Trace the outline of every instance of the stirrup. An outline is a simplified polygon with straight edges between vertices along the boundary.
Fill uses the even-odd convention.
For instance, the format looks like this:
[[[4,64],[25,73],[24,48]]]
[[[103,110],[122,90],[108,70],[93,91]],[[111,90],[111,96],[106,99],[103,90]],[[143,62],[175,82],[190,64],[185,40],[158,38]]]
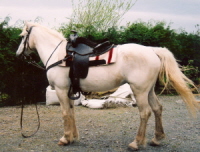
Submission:
[[[68,96],[71,100],[75,100],[79,99],[81,95],[80,91],[79,91],[75,93],[73,93],[72,88],[72,86],[70,84],[70,88],[68,92]]]

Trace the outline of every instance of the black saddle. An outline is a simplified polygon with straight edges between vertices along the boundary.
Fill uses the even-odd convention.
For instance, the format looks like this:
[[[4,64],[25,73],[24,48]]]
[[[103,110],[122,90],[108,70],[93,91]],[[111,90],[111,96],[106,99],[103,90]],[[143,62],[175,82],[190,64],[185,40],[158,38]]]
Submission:
[[[108,41],[106,41],[102,43],[99,44],[91,41],[90,40],[83,37],[78,37],[78,35],[76,31],[71,31],[74,33],[70,35],[66,48],[67,54],[69,56],[71,56],[71,60],[66,63],[69,65],[70,65],[70,69],[69,76],[71,81],[71,85],[68,93],[68,97],[73,100],[77,99],[80,97],[80,93],[82,92],[80,88],[80,78],[84,79],[85,77],[86,79],[89,69],[90,66],[95,66],[103,64],[107,63],[106,62],[105,60],[101,60],[89,61],[89,57],[93,57],[98,56],[105,53],[115,46]]]

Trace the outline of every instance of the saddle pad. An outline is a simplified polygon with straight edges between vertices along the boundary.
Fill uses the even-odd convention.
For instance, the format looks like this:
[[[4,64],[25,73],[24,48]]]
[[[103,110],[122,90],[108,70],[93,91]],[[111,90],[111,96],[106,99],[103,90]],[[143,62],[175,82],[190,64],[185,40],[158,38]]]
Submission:
[[[89,59],[90,61],[95,60],[105,60],[106,62],[105,66],[106,65],[111,64],[111,63],[115,63],[116,62],[117,54],[117,47],[115,47],[113,48],[107,52],[99,56],[94,57],[90,57]],[[66,51],[64,52],[59,52],[58,55],[58,61],[63,59],[66,55]],[[59,66],[66,66],[66,63],[65,62],[61,62],[63,63],[59,64]]]

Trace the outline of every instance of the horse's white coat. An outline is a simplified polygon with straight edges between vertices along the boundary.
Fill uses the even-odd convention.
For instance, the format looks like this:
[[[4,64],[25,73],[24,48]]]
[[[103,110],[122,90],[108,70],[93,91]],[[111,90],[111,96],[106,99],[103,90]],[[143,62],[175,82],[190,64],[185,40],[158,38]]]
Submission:
[[[99,92],[113,89],[127,82],[130,86],[134,94],[140,114],[140,125],[135,140],[128,146],[133,149],[138,149],[138,145],[145,145],[145,136],[147,123],[152,111],[154,112],[155,118],[155,136],[152,140],[152,145],[159,145],[159,141],[165,137],[165,136],[162,124],[162,107],[157,98],[154,91],[154,87],[159,75],[160,75],[160,79],[170,82],[177,91],[182,97],[193,113],[197,105],[195,99],[187,85],[187,83],[192,84],[190,80],[182,74],[174,57],[168,49],[164,48],[160,48],[148,47],[136,44],[125,44],[123,45],[119,45],[117,51],[117,58],[116,63],[106,66],[90,67],[87,78],[80,80],[81,89],[86,92]],[[69,144],[79,137],[75,122],[73,103],[67,96],[67,94],[70,84],[70,79],[68,78],[69,72],[69,68],[56,66],[50,69],[47,73],[47,77],[50,85],[55,89],[60,102],[64,123],[64,135],[60,140],[59,144],[62,145]],[[31,49],[37,50],[42,61],[45,65],[49,57],[59,43],[63,41],[61,45],[57,49],[49,61],[48,65],[49,65],[57,61],[57,55],[59,51],[65,49],[67,42],[63,36],[60,33],[32,23],[27,23],[21,35],[26,36],[26,30],[29,30],[31,26],[35,26],[32,30],[28,42]],[[16,54],[19,56],[22,52],[24,45],[23,46],[23,39]],[[31,50],[28,49],[24,54],[29,54]]]

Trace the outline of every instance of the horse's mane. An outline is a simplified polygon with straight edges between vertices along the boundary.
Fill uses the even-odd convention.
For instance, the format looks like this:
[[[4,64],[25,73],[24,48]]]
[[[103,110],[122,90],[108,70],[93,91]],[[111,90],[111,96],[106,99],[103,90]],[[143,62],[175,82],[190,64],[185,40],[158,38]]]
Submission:
[[[47,32],[55,36],[56,37],[63,39],[65,39],[62,33],[60,33],[55,30],[48,28],[37,23],[33,23],[29,22],[28,24],[30,28],[30,26],[39,27],[46,31]],[[24,35],[27,31],[26,32],[27,26],[28,25],[25,25],[21,34],[19,35]]]

